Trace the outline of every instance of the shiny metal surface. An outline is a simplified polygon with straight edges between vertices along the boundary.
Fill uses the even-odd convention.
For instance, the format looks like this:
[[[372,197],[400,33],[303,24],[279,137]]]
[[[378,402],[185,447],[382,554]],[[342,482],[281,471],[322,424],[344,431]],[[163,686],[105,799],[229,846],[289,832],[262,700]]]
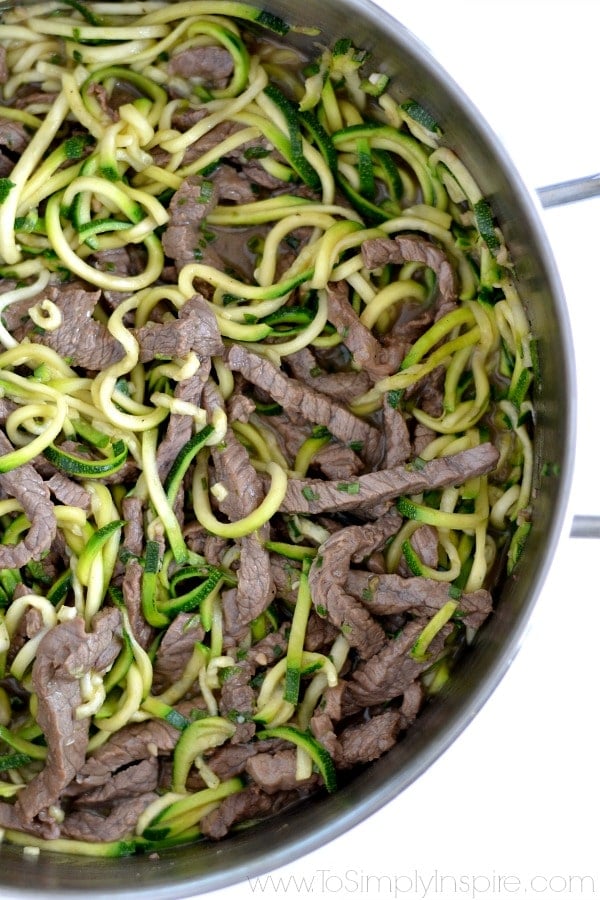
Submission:
[[[474,174],[497,214],[516,264],[516,273],[539,343],[541,373],[537,395],[536,494],[532,534],[516,577],[505,585],[495,617],[480,631],[472,651],[464,660],[445,695],[432,704],[399,745],[336,794],[214,845],[198,845],[162,854],[160,859],[97,860],[43,854],[36,858],[25,858],[21,849],[3,845],[0,850],[0,898],[76,897],[130,900],[143,896],[159,900],[177,900],[216,890],[273,869],[325,844],[374,812],[418,778],[458,736],[488,698],[517,653],[527,622],[545,579],[563,524],[572,470],[574,446],[574,374],[570,330],[558,274],[539,218],[537,198],[525,187],[513,165],[475,109],[417,39],[368,0],[307,0],[301,5],[291,0],[264,3],[268,10],[294,22],[303,13],[306,23],[320,27],[322,44],[346,36],[369,51],[393,77],[396,86],[428,108],[443,127],[447,139]],[[542,468],[548,460],[558,465],[559,478],[543,477]]]

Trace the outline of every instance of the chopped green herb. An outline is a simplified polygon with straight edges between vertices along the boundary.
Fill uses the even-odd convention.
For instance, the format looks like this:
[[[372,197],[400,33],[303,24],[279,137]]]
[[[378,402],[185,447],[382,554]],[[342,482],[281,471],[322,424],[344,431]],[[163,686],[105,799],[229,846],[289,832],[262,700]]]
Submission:
[[[319,494],[314,491],[311,487],[307,486],[302,489],[301,493],[308,502],[319,501]]]
[[[341,492],[346,492],[344,493],[355,495],[360,492],[360,484],[357,480],[356,482],[345,483],[343,482],[337,484],[336,489]]]
[[[8,178],[4,177],[5,178],[0,178],[0,205],[4,203],[8,196],[10,192],[16,185]]]

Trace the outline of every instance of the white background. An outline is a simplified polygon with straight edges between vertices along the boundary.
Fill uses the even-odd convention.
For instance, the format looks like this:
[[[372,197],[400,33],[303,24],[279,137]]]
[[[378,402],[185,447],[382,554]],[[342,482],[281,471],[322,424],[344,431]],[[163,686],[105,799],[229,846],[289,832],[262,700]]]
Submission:
[[[268,889],[243,884],[213,893],[214,899],[309,897],[337,898],[393,896],[385,879],[364,881],[359,892],[356,877],[406,875],[397,885],[399,898],[473,896],[496,897],[600,897],[599,830],[598,649],[600,630],[597,546],[590,540],[572,540],[565,535],[518,656],[498,689],[466,731],[429,771],[399,797],[349,833],[299,861],[275,871]],[[479,108],[532,188],[600,171],[600,0],[382,0],[377,4],[406,25],[428,47]],[[541,213],[560,268],[572,320],[577,357],[579,415],[576,468],[572,493],[573,512],[600,514],[600,481],[588,475],[599,452],[594,442],[598,418],[598,336],[600,332],[600,198]],[[479,880],[446,885],[409,885],[416,872],[426,880],[451,874]],[[582,889],[570,876],[593,876],[596,893]],[[295,888],[302,878],[313,883],[310,891]]]

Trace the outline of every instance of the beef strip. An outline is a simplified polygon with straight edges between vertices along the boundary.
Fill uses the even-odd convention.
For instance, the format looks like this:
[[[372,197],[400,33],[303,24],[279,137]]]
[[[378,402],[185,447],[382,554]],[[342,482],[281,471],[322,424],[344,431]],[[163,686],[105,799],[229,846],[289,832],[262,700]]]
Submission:
[[[101,291],[90,291],[75,282],[58,286],[50,285],[37,297],[12,304],[4,313],[7,327],[17,340],[21,340],[26,336],[33,342],[49,347],[72,364],[94,371],[99,371],[120,360],[125,355],[121,343],[111,335],[106,326],[91,317],[101,295]],[[43,299],[48,299],[60,310],[62,322],[55,330],[38,330],[28,316],[28,310]]]
[[[255,724],[251,719],[255,711],[255,693],[249,682],[254,673],[254,666],[245,660],[241,660],[225,672],[219,700],[219,714],[236,722],[236,730],[231,739],[232,744],[246,743],[255,735]]]
[[[202,822],[202,829],[205,836],[214,839],[223,838],[234,824],[250,820],[263,818],[272,812],[273,804],[272,796],[264,792],[256,785],[250,785],[242,791],[230,795],[223,800],[218,807],[206,815]]]
[[[328,306],[328,318],[342,337],[343,342],[352,356],[354,364],[360,369],[366,371],[372,380],[376,381],[397,371],[401,362],[402,357],[397,346],[391,345],[386,347],[379,343],[373,332],[363,324],[348,299],[348,284],[344,281],[327,284]]]
[[[289,418],[326,426],[332,434],[343,443],[361,446],[360,455],[374,465],[381,458],[382,448],[381,435],[377,429],[350,413],[346,407],[335,402],[299,381],[288,377],[270,361],[257,355],[238,345],[234,345],[228,351],[227,360],[231,369],[240,373],[249,381],[267,392],[275,401],[283,406]]]
[[[32,559],[39,560],[50,548],[55,537],[57,528],[53,505],[48,487],[32,465],[27,463],[0,475],[0,490],[19,501],[30,523],[30,527],[23,540],[15,545],[0,545],[0,569],[20,568]],[[14,448],[2,430],[0,430],[0,453],[5,454],[12,452]]]
[[[60,830],[58,822],[49,816],[46,820],[41,819],[37,819],[30,821],[25,820],[16,804],[0,801],[0,828],[5,829],[12,829],[39,837],[46,840],[57,839],[60,835]]]
[[[194,650],[196,643],[204,639],[205,633],[198,616],[190,612],[183,612],[178,614],[171,623],[162,637],[156,655],[154,667],[153,692],[159,694],[176,682],[182,675]]]
[[[127,799],[118,800],[105,816],[95,810],[83,809],[77,810],[68,814],[60,828],[61,836],[76,840],[92,842],[108,842],[120,840],[133,834],[139,817],[150,803],[158,798],[158,794],[150,791]]]
[[[68,506],[78,507],[84,510],[89,510],[91,505],[91,495],[85,488],[78,483],[73,481],[58,471],[57,473],[48,480],[47,485],[50,490],[59,501],[61,503]]]
[[[387,469],[406,463],[411,455],[411,448],[410,435],[407,423],[401,411],[390,404],[388,395],[385,395],[382,412],[383,429],[385,440],[385,454],[382,468]]]
[[[424,565],[428,566],[433,569],[437,568],[439,560],[439,538],[437,529],[429,525],[422,525],[417,528],[409,538],[410,543]]]
[[[23,153],[29,144],[30,140],[30,136],[22,123],[16,120],[5,118],[0,115],[0,147],[4,148],[17,156]]]
[[[334,754],[336,764],[339,769],[349,769],[355,766],[372,761],[378,758],[395,744],[402,724],[402,712],[398,709],[393,708],[384,711],[364,721],[352,724],[343,729],[337,739]]]
[[[336,512],[361,509],[404,495],[416,495],[426,490],[461,484],[473,477],[492,472],[499,458],[499,453],[491,443],[485,443],[450,456],[435,458],[419,468],[410,465],[372,472],[353,478],[342,484],[315,479],[289,479],[285,497],[280,507],[280,512],[314,514],[324,512]]]
[[[157,468],[162,483],[166,478],[179,452],[192,436],[194,425],[192,416],[171,412],[166,430],[158,446],[157,453]],[[191,377],[177,383],[174,392],[175,398],[199,406],[203,384],[203,373],[199,370]]]
[[[334,440],[319,449],[312,458],[312,466],[319,468],[328,480],[345,481],[358,475],[365,468],[360,458],[352,449]]]
[[[217,480],[224,486],[227,493],[225,499],[219,503],[221,509],[232,521],[248,516],[260,503],[264,497],[262,483],[250,461],[248,452],[238,440],[232,429],[228,426],[223,446],[210,448]],[[241,538],[236,601],[237,605],[237,626],[247,625],[266,609],[274,597],[274,585],[271,573],[268,554],[263,545],[269,534],[269,524],[259,530]],[[223,407],[222,399],[212,383],[208,381],[204,393],[205,402],[210,412]]]
[[[137,557],[141,557],[144,551],[144,539],[143,502],[140,497],[132,496],[122,498],[122,516],[125,523],[123,531],[123,550]]]
[[[152,322],[132,331],[140,347],[140,362],[145,363],[150,362],[154,359],[170,358],[182,358],[192,351],[203,357],[221,356],[223,352],[223,343],[215,315],[205,298],[198,294],[188,300],[181,309],[178,318],[161,324]]]
[[[113,775],[107,782],[80,795],[75,802],[75,806],[79,808],[86,807],[103,806],[144,794],[155,789],[158,785],[159,773],[159,766],[157,757],[149,757],[125,768]]]
[[[268,794],[291,790],[298,787],[317,782],[318,776],[312,773],[308,778],[298,780],[296,776],[297,758],[296,749],[279,749],[273,753],[262,753],[255,755],[248,759],[246,766],[247,773],[260,788]]]
[[[296,379],[303,382],[313,389],[337,401],[346,403],[368,391],[371,386],[371,379],[366,371],[355,372],[351,371],[326,372],[321,369],[316,358],[310,348],[306,347],[285,357],[285,362]]]
[[[150,758],[155,755],[170,755],[179,739],[180,731],[160,718],[138,723],[130,723],[111,735],[107,741],[91,753],[66,791],[67,795],[76,796],[106,783],[113,774],[135,762]]]
[[[361,247],[361,251],[365,267],[370,270],[377,269],[389,264],[402,264],[406,262],[420,262],[434,271],[437,277],[439,291],[441,298],[441,306],[438,311],[439,316],[442,306],[445,313],[456,304],[456,287],[454,271],[443,250],[431,241],[426,240],[422,237],[401,234],[394,238],[375,238],[364,241]]]
[[[59,624],[50,629],[40,642],[32,670],[33,687],[38,699],[37,719],[44,733],[48,747],[48,755],[43,770],[33,778],[19,794],[17,804],[25,820],[30,821],[60,798],[63,790],[83,767],[87,747],[89,722],[87,718],[77,719],[74,712],[82,702],[80,679],[83,674],[90,672],[105,674],[120,651],[121,616],[117,608],[106,608],[94,617],[92,631],[86,632],[83,618],[77,617]]]
[[[144,649],[148,649],[153,640],[155,633],[153,627],[149,625],[142,611],[142,602],[141,597],[143,570],[143,566],[137,558],[129,558],[125,564],[125,570],[122,584],[123,598],[127,612],[133,636]]]
[[[233,72],[233,60],[229,51],[222,47],[211,45],[198,45],[188,47],[170,57],[167,67],[169,74],[177,76],[193,82],[198,81],[206,86],[216,88],[224,85]]]
[[[446,625],[438,632],[429,646],[425,659],[416,659],[411,656],[410,652],[415,642],[427,623],[426,619],[409,621],[399,636],[385,642],[379,650],[357,666],[348,682],[344,702],[350,701],[360,707],[370,707],[390,701],[404,693],[436,659],[443,649],[446,638],[452,629],[452,625]]]
[[[385,643],[386,638],[383,628],[370,614],[362,604],[348,593],[345,586],[351,561],[359,561],[384,543],[386,539],[398,531],[401,521],[397,516],[389,515],[365,526],[348,526],[330,536],[320,548],[320,559],[311,566],[309,578],[313,604],[318,613],[327,617],[344,634],[350,645],[356,648],[361,657],[366,659],[377,653]]]
[[[391,574],[375,575],[365,570],[352,570],[348,573],[346,588],[349,594],[361,601],[373,616],[392,615],[407,613],[424,617],[432,616],[451,598],[448,583],[419,576],[404,578],[399,575]],[[463,622],[473,628],[479,628],[492,610],[492,598],[490,592],[484,588],[476,591],[462,594],[459,600],[459,610]]]
[[[179,269],[187,263],[196,261],[200,238],[200,229],[203,221],[217,202],[218,194],[210,181],[198,175],[192,175],[185,179],[175,192],[169,203],[169,222],[161,238],[165,254],[174,261]]]

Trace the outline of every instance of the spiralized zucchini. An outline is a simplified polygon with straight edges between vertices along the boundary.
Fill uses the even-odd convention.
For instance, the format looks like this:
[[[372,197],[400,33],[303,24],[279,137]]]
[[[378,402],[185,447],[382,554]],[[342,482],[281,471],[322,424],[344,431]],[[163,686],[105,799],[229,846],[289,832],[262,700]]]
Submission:
[[[0,410],[3,430],[0,465],[0,614],[0,825],[9,841],[58,851],[117,856],[222,834],[215,823],[221,813],[230,826],[269,812],[257,765],[225,775],[218,754],[237,745],[258,758],[283,745],[295,761],[288,796],[336,788],[337,773],[373,759],[350,755],[350,735],[364,709],[394,718],[393,738],[412,721],[409,697],[438,693],[481,622],[469,619],[468,598],[494,597],[497,585],[516,565],[531,524],[535,347],[507,248],[492,207],[429,113],[345,38],[306,59],[285,38],[306,23],[288,24],[247,4],[214,0],[107,3],[52,0],[1,14],[0,25]],[[36,687],[50,635],[81,620],[85,637],[94,634],[102,615],[117,611],[113,654],[68,677],[79,689],[71,720],[86,732],[79,769],[43,807],[46,825],[25,803],[53,763],[52,702]],[[146,740],[147,759],[159,774],[135,795],[138,811],[120,831],[110,831],[116,799],[94,807],[104,838],[77,831],[90,765],[120,736],[158,727],[167,737]],[[393,653],[403,640],[411,681],[396,693],[358,700],[373,655]],[[398,586],[428,585],[433,599],[373,614],[373,646],[360,644],[357,621]],[[446,473],[490,445],[494,454],[480,472]],[[194,342],[176,343],[195,315],[213,327]],[[34,472],[41,500],[32,506],[19,479]],[[348,709],[321,729],[333,695]],[[243,709],[226,699],[234,679],[241,679]],[[325,606],[320,593],[328,565],[337,566]],[[257,613],[249,583],[259,595],[265,578],[268,596]],[[229,811],[240,796],[255,798],[238,817]],[[85,327],[72,309],[90,298]],[[351,595],[351,575],[360,581],[360,596]]]

